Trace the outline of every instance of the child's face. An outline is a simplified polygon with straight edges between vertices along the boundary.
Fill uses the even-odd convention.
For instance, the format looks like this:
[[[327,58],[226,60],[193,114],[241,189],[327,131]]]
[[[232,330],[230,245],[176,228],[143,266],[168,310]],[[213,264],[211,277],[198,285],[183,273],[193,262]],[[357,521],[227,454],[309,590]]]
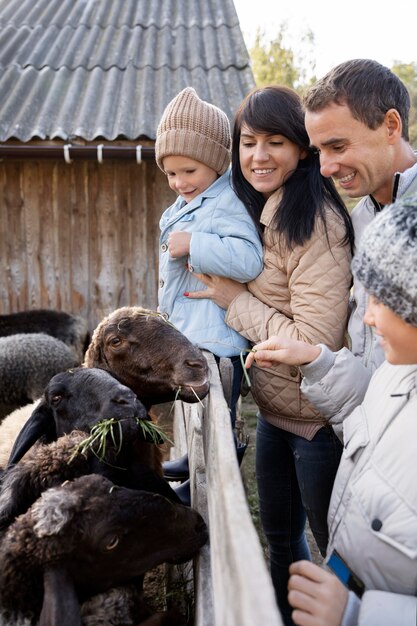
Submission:
[[[375,328],[377,334],[381,345],[384,351],[387,361],[393,364],[413,364],[417,363],[417,327],[410,325],[397,315],[389,308],[377,300],[374,296],[370,296],[367,309],[364,318],[365,323]]]
[[[168,156],[163,159],[163,167],[168,179],[168,183],[171,189],[183,197],[187,203],[204,191],[218,178],[217,172],[211,168],[204,164],[188,157],[174,155],[176,156]]]

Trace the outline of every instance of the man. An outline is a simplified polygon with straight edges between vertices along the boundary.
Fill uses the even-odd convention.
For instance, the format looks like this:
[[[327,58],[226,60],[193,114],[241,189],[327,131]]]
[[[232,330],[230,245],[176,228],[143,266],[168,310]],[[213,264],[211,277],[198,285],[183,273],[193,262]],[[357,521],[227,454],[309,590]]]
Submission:
[[[417,155],[409,144],[408,125],[410,98],[405,85],[387,68],[372,60],[358,59],[345,62],[337,66],[310,88],[304,100],[306,113],[305,124],[312,144],[320,153],[321,171],[324,176],[333,177],[348,196],[354,198],[363,197],[352,212],[356,243],[360,240],[363,230],[386,205],[401,197],[417,191]],[[283,362],[300,365],[303,376],[302,391],[324,416],[328,417],[339,435],[341,421],[362,401],[373,371],[383,362],[384,355],[373,330],[362,322],[367,306],[367,296],[359,281],[354,280],[352,310],[348,326],[350,351],[347,347],[333,354],[325,345],[313,346],[300,342],[286,342],[281,345]]]

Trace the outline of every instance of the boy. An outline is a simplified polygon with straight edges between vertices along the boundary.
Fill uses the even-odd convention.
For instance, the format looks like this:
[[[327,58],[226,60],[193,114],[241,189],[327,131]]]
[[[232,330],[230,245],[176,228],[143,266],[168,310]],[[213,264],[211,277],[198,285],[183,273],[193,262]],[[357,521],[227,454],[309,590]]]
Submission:
[[[218,362],[221,357],[231,357],[234,369],[231,405],[232,429],[235,424],[236,405],[239,395],[242,372],[239,353],[248,346],[247,340],[224,323],[225,311],[210,300],[196,300],[187,298],[188,292],[201,290],[202,285],[192,273],[204,273],[225,276],[244,283],[256,277],[263,270],[262,245],[255,225],[244,206],[231,187],[229,173],[231,138],[229,121],[225,113],[218,108],[200,99],[193,88],[187,86],[167,106],[158,125],[155,149],[157,164],[167,176],[169,187],[178,194],[177,201],[163,213],[160,223],[159,289],[158,293],[159,311],[194,343],[201,348],[212,352]],[[165,477],[175,480],[187,477],[188,461],[183,473],[181,468],[184,464],[183,459],[178,462],[165,463]]]

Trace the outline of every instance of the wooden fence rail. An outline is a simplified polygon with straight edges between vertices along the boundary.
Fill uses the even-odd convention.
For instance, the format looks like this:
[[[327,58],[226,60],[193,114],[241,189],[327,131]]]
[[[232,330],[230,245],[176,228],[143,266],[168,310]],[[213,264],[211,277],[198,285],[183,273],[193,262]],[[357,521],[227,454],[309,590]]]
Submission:
[[[192,506],[200,511],[209,527],[210,541],[202,550],[194,565],[195,626],[282,626],[282,620],[276,604],[274,592],[257,533],[251,518],[237,460],[230,423],[230,416],[217,366],[211,354],[206,353],[211,373],[211,386],[209,396],[200,404],[187,404],[177,401],[175,406],[174,429],[175,447],[171,458],[176,458],[189,451]]]

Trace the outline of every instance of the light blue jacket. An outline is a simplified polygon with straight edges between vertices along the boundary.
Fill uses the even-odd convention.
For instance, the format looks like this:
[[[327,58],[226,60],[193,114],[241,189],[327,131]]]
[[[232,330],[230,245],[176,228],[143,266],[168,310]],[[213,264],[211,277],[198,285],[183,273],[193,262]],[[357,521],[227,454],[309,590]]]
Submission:
[[[253,279],[262,271],[262,245],[254,224],[245,207],[231,188],[229,170],[202,193],[183,206],[184,200],[180,195],[174,204],[163,213],[160,222],[159,277],[158,299],[160,312],[193,342],[201,348],[212,352],[218,356],[235,356],[248,346],[247,340],[225,324],[225,311],[208,299],[190,299],[183,295],[185,292],[200,291],[207,288],[191,272],[217,275],[230,278],[243,283]],[[171,258],[168,251],[168,235],[173,231],[184,231],[192,233],[189,257]]]

